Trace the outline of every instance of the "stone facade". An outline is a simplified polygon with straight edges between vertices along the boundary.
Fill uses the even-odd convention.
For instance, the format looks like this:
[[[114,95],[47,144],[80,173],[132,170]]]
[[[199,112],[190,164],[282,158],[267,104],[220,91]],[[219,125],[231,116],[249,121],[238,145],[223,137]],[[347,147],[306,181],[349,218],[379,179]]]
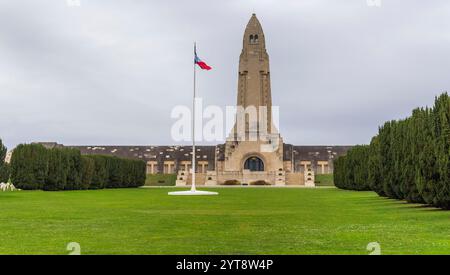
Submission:
[[[11,162],[12,152],[13,151],[8,151],[5,157],[5,160],[3,160],[7,163],[10,163]]]
[[[64,145],[53,142],[40,143],[49,148],[57,148],[67,147],[79,149],[83,155],[105,155],[144,160],[147,164],[147,174],[154,174],[163,173],[168,174],[179,174],[184,173],[183,178],[184,184],[188,185],[190,182],[191,156],[192,146],[110,146],[82,146]],[[288,144],[283,144],[283,172],[286,185],[304,185],[304,177],[305,173],[310,168],[314,175],[321,174],[328,174],[333,173],[333,160],[337,157],[346,153],[353,146],[299,146]],[[225,180],[230,179],[244,180],[244,169],[236,171],[224,171],[225,155],[225,144],[220,144],[215,146],[197,146],[196,169],[196,182],[200,185],[208,185],[223,184]],[[275,182],[275,170],[267,173],[254,172],[255,180],[264,177],[273,183]],[[245,179],[249,179],[247,173]]]
[[[327,174],[333,172],[333,160],[338,156],[346,153],[352,146],[297,146],[284,143],[282,137],[274,125],[272,119],[272,100],[270,79],[269,56],[266,49],[265,37],[260,23],[254,14],[253,14],[245,30],[243,40],[243,47],[239,61],[238,87],[237,92],[237,106],[242,108],[242,112],[238,111],[236,117],[236,123],[225,143],[214,146],[196,146],[196,185],[218,185],[234,183],[249,185],[254,184],[263,184],[279,186],[290,185],[314,186],[314,177],[318,174]],[[177,186],[183,186],[191,184],[192,152],[192,146],[69,146],[79,149],[82,154],[98,154],[140,159],[147,163],[147,173],[152,174],[156,173],[177,174]],[[256,109],[256,121],[251,119],[251,113],[246,111],[250,108]],[[41,143],[50,148],[64,146],[56,143]]]

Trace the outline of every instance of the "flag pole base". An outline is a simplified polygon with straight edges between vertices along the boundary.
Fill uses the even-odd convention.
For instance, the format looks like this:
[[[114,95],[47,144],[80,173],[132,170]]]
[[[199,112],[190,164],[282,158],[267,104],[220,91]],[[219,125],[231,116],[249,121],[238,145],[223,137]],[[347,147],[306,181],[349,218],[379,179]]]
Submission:
[[[182,191],[168,192],[168,195],[172,195],[187,196],[208,195],[218,195],[218,192],[205,191],[193,190],[195,191],[190,190],[188,191]]]

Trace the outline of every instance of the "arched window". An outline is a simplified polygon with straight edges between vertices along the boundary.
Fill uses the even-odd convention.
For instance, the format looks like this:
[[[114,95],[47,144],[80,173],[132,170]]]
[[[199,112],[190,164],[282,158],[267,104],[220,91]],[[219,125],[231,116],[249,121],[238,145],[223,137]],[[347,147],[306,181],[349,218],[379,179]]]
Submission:
[[[254,43],[258,43],[258,35],[255,35],[254,38]]]
[[[254,36],[252,35],[250,35],[249,39],[249,43],[252,44],[254,40]]]
[[[259,158],[254,156],[247,159],[244,164],[244,169],[252,171],[264,171],[264,165],[263,161]]]

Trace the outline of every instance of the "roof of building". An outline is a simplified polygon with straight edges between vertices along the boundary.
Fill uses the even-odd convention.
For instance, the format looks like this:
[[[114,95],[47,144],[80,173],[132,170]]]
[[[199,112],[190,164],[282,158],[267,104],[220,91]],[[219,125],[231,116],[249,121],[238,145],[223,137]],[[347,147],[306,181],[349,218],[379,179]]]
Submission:
[[[154,160],[160,161],[161,160],[175,160],[183,161],[192,159],[192,146],[67,146],[69,147],[79,149],[82,154],[94,154],[109,155],[129,158],[142,159],[147,161]],[[196,160],[214,160],[215,156],[215,146],[196,146]]]
[[[79,149],[82,154],[86,155],[90,154],[107,155],[151,161],[151,160],[160,161],[166,160],[171,161],[175,160],[180,161],[190,161],[192,158],[192,146],[114,146],[110,145],[106,146],[97,145],[85,146],[74,146],[70,145],[66,146],[55,142],[36,142],[48,148],[63,147],[67,147]],[[312,161],[323,161],[332,160],[338,156],[345,154],[353,146],[330,145],[300,146],[289,144],[284,144],[283,151],[283,160],[290,160],[293,158],[297,161],[301,160]],[[196,146],[196,160],[214,161],[216,157],[220,161],[225,159],[225,144],[217,145],[202,145]]]
[[[347,151],[352,148],[352,146],[332,145],[319,145],[303,146],[299,146],[288,144],[284,144],[284,159],[291,159],[293,154],[295,160],[305,160],[316,161],[320,160],[323,161],[328,160],[332,160],[338,156],[346,154]]]

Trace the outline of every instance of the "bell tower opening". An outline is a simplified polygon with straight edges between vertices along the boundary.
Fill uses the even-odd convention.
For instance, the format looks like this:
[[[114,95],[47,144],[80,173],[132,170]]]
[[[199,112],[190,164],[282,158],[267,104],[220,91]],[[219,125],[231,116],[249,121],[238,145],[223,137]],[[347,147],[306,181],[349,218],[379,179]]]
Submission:
[[[252,172],[257,171],[264,171],[264,162],[259,158],[255,156],[252,156],[245,161],[244,165],[244,169],[252,171]]]

